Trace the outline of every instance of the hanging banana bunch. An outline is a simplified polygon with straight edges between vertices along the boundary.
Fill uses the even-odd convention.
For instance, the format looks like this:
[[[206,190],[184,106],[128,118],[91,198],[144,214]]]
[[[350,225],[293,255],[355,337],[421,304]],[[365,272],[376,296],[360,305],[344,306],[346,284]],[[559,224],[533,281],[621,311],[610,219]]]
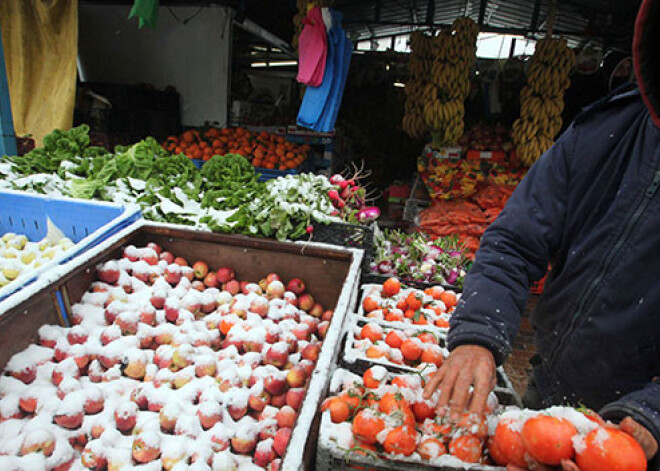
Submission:
[[[424,104],[426,101],[425,95],[433,64],[433,53],[432,38],[418,31],[414,31],[410,37],[411,53],[408,65],[410,79],[406,84],[405,92],[406,96],[405,111],[402,123],[403,130],[411,137],[416,139],[420,139],[424,138],[429,129],[424,117]]]
[[[293,19],[295,33],[292,42],[293,47],[297,50],[300,33],[302,32],[303,26],[303,21],[310,9],[316,6],[323,7],[334,7],[334,0],[297,0],[297,12]]]
[[[562,114],[564,105],[563,96],[570,84],[569,75],[575,63],[575,56],[573,51],[569,49],[565,39],[547,37],[537,43],[535,52],[531,60],[527,78],[527,85],[521,90],[521,112],[520,117],[513,125],[512,135],[517,154],[524,164],[530,166],[545,152],[553,145],[554,141],[562,126]]]
[[[424,119],[431,131],[435,147],[456,145],[458,141],[464,132],[464,119],[465,111],[464,102],[470,92],[470,71],[476,60],[476,42],[479,30],[475,22],[468,18],[459,18],[454,21],[451,30],[442,31],[433,40],[433,51],[434,61],[432,66],[430,83],[424,88]]]

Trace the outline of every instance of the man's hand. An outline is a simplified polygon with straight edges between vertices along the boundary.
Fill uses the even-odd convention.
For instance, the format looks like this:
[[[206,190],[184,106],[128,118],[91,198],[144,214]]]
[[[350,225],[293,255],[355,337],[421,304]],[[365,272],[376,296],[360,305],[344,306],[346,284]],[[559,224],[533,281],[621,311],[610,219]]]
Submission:
[[[469,412],[480,415],[484,413],[489,393],[494,387],[496,383],[496,365],[492,353],[484,347],[473,345],[463,345],[454,349],[440,368],[426,386],[424,390],[424,397],[428,400],[439,387],[441,392],[437,406],[439,415],[444,415],[446,406],[450,406],[450,418],[457,421],[469,406]],[[469,400],[469,389],[471,385],[474,389],[471,400]]]
[[[655,456],[658,450],[658,444],[650,431],[629,416],[623,419],[619,425],[607,425],[616,428],[617,428],[629,434],[639,443],[643,450],[647,459],[650,460]],[[580,469],[574,461],[568,460],[563,460],[559,468],[543,465],[537,462],[527,455],[524,456],[528,464],[528,468],[523,468],[513,465],[507,465],[507,471],[523,471],[527,470],[534,471],[550,471],[558,469],[562,471],[580,471]]]

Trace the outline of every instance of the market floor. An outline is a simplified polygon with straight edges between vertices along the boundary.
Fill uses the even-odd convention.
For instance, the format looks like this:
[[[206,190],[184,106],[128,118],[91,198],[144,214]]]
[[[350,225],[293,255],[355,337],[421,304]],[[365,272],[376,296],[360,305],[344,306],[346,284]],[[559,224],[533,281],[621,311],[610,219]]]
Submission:
[[[518,335],[514,342],[512,354],[504,365],[504,369],[510,380],[515,390],[522,396],[527,388],[528,376],[531,371],[530,359],[536,352],[534,341],[533,331],[529,321],[529,315],[533,310],[539,298],[538,296],[530,296],[525,316],[523,317]]]

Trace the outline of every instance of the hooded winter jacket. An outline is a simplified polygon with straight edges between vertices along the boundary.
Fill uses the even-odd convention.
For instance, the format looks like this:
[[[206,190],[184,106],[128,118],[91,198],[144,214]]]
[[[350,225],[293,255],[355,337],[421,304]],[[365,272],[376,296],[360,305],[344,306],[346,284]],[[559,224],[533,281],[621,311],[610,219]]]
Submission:
[[[651,431],[660,444],[660,304],[660,128],[660,0],[644,0],[635,27],[633,51],[638,88],[611,95],[582,112],[548,152],[541,157],[515,191],[501,215],[485,233],[473,267],[465,281],[464,294],[452,320],[448,340],[450,349],[463,344],[477,344],[489,348],[500,365],[510,352],[532,281],[542,278],[550,261],[553,268],[532,318],[540,360],[534,367],[534,378],[544,405],[582,404],[598,410],[608,419],[618,420],[629,414]],[[656,462],[651,469],[660,469]]]

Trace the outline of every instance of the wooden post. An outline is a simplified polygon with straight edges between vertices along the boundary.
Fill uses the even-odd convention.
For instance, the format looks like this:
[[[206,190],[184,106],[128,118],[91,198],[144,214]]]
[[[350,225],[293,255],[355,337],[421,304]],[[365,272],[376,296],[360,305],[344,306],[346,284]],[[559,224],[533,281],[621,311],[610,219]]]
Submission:
[[[5,155],[17,155],[17,150],[16,139],[13,122],[8,84],[5,64],[4,51],[0,34],[0,156]]]

